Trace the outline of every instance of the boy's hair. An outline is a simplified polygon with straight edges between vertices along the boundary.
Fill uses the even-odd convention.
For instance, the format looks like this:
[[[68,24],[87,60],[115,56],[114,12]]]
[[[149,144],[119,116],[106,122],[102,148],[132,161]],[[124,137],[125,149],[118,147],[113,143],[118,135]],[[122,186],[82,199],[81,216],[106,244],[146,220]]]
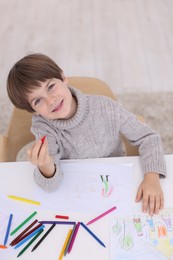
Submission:
[[[49,79],[54,78],[61,79],[59,80],[63,81],[63,72],[61,68],[51,59],[47,56],[42,54],[31,54],[24,57],[17,62],[12,68],[9,73],[7,80],[7,89],[8,95],[11,101],[17,108],[26,110],[29,112],[34,112],[28,101],[28,94],[36,88],[41,86],[40,82],[44,82]]]

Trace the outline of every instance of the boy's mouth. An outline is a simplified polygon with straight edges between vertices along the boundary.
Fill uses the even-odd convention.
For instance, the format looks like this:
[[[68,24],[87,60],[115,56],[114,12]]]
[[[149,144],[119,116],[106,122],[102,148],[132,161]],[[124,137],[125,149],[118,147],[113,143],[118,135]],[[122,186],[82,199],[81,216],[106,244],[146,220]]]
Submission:
[[[52,111],[52,112],[56,112],[60,111],[63,105],[63,101],[65,100],[62,100]]]

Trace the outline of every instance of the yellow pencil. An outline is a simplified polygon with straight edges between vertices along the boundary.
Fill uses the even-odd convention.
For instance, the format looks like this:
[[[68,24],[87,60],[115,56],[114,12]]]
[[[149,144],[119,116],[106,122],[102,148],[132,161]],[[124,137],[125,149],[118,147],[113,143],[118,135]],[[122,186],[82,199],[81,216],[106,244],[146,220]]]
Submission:
[[[71,228],[68,232],[68,233],[63,246],[59,257],[59,260],[63,259],[64,253],[68,242],[72,232],[72,230]]]
[[[6,196],[11,199],[17,200],[23,202],[33,204],[40,205],[40,202],[39,202],[32,200],[20,197],[11,195]]]

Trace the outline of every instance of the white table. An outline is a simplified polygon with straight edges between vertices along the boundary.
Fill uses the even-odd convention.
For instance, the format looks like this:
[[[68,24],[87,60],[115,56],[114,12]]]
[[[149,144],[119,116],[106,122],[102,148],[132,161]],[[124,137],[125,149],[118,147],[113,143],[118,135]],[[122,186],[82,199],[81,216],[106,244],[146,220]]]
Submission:
[[[71,253],[64,258],[65,259],[77,260],[94,259],[105,260],[110,259],[110,247],[109,216],[108,216],[97,222],[90,228],[103,240],[106,245],[106,249],[101,246],[91,238],[87,236],[85,231],[80,226],[81,231],[77,238],[75,245]],[[27,162],[16,162],[12,163],[0,163],[0,194],[16,194],[20,189],[20,193],[26,198],[30,198],[33,194],[36,185],[33,180],[33,172],[34,166]],[[52,231],[52,233],[39,247],[39,248],[32,253],[28,250],[21,256],[23,260],[32,259],[49,259],[51,260],[58,259],[68,229],[63,227],[58,227],[57,230]],[[95,159],[87,160],[88,162],[93,161],[103,161],[107,163],[111,162],[124,163],[132,163],[134,168],[133,177],[133,195],[132,199],[134,202],[137,189],[143,177],[142,176],[141,168],[139,162],[139,157],[119,157],[117,158],[113,158]],[[162,185],[165,197],[165,207],[169,208],[173,206],[173,155],[165,155],[168,175],[166,179],[161,179],[161,185]],[[11,254],[9,259],[7,252],[8,249],[0,251],[0,259],[9,260],[16,259],[17,254],[21,251],[22,247],[14,252],[14,248],[10,250]],[[77,212],[72,212],[71,215],[75,221],[81,220],[85,222],[85,214]],[[0,234],[0,244],[3,244],[3,239]],[[28,208],[32,206],[24,205],[22,209]],[[66,160],[65,163],[70,162]],[[0,211],[4,209],[0,209]]]

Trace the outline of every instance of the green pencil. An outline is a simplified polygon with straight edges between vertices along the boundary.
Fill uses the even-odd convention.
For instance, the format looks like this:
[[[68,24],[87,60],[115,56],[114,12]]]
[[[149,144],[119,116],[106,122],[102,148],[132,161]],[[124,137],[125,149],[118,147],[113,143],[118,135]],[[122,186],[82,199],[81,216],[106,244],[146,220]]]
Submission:
[[[34,212],[26,219],[18,226],[9,234],[12,235],[14,234],[22,227],[33,217],[38,213],[36,211]]]
[[[37,238],[44,230],[45,229],[43,229],[39,231],[32,239],[19,253],[17,256],[18,257],[24,253],[27,249]]]

